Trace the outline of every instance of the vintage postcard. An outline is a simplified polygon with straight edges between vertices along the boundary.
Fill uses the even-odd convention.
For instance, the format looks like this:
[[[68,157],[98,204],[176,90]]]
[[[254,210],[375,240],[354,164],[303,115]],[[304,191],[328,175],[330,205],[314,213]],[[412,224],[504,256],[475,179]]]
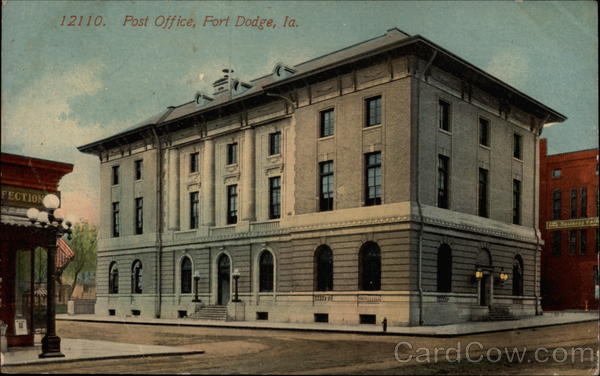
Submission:
[[[598,244],[598,71],[597,2],[583,1],[2,1],[0,297],[1,361],[4,373],[109,373],[494,374],[598,374]]]

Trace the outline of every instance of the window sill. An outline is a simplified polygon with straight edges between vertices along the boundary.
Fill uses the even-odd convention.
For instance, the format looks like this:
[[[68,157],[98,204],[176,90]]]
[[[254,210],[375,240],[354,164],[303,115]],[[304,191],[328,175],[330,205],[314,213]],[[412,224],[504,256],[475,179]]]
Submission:
[[[452,136],[452,132],[449,130],[445,130],[441,128],[438,128],[438,131],[449,136]]]
[[[486,150],[491,151],[491,147],[487,145],[479,144],[479,148],[480,147]]]
[[[383,127],[383,124],[379,123],[381,124],[367,125],[363,127],[363,131],[374,129],[378,129]]]
[[[515,157],[513,155],[513,160],[518,162],[523,163],[523,160]]]
[[[336,136],[334,134],[332,135],[319,137],[318,140],[319,141],[323,141],[327,140],[332,139]]]

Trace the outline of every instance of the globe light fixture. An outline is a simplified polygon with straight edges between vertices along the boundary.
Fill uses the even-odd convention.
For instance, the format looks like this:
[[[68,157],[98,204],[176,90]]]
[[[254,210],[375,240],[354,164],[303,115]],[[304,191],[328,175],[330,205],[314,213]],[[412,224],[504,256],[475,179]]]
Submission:
[[[60,205],[60,200],[56,195],[52,194],[47,194],[44,198],[42,202],[44,206],[48,209],[53,211],[53,210],[57,209]]]
[[[39,210],[36,208],[30,208],[27,210],[27,214],[26,214],[29,220],[33,223],[35,223],[37,220],[39,214]]]

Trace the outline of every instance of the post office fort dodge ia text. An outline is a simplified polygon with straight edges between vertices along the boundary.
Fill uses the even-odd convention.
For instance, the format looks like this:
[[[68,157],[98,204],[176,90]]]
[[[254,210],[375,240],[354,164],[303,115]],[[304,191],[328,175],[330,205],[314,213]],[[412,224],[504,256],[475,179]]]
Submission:
[[[488,317],[533,315],[541,312],[539,284],[541,242],[538,227],[538,142],[544,123],[563,121],[567,118],[419,35],[412,36],[392,28],[386,34],[294,66],[277,63],[271,74],[249,81],[240,80],[229,68],[214,84],[214,94],[198,92],[193,101],[170,108],[115,135],[80,147],[80,151],[100,156],[101,216],[97,269],[97,314],[125,316],[219,318],[297,322],[378,323],[386,317],[390,325],[429,325],[481,319]]]

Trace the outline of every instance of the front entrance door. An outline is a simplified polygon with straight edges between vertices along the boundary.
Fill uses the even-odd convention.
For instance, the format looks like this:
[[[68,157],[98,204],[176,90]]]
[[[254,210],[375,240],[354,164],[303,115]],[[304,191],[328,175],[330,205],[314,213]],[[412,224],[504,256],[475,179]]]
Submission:
[[[230,264],[229,257],[224,254],[219,257],[218,263],[218,290],[217,305],[225,305],[229,303],[230,297]]]
[[[489,305],[490,289],[490,277],[491,275],[486,273],[483,276],[480,280],[479,291],[479,302],[480,306],[487,306]]]

